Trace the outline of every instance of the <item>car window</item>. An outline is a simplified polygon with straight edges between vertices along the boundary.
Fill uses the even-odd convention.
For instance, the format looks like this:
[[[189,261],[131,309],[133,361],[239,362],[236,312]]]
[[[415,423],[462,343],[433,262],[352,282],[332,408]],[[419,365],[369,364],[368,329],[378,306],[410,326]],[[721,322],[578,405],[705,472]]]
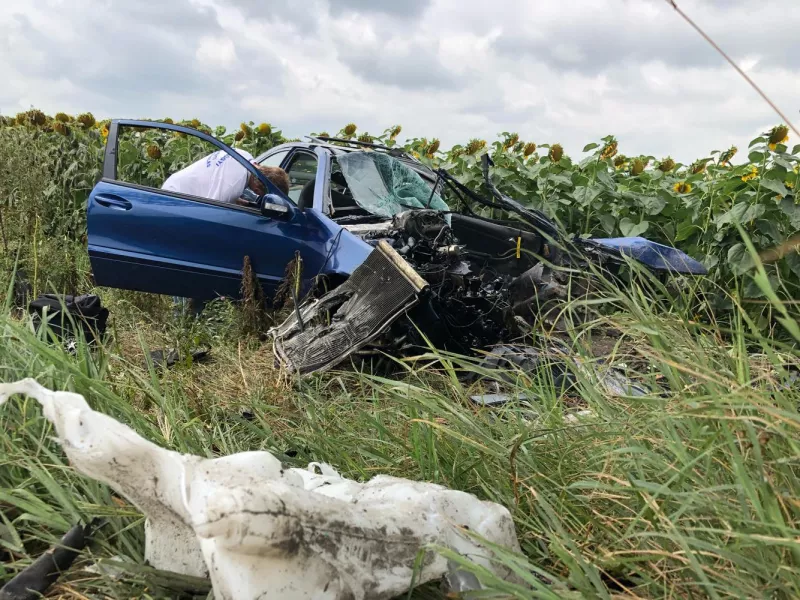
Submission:
[[[408,209],[421,208],[429,208],[442,211],[449,211],[448,206],[424,179],[413,169],[399,160],[386,154],[371,152],[354,152],[339,157],[337,161],[346,184],[357,205],[372,214],[384,217],[392,217]]]
[[[289,152],[289,150],[283,150],[269,155],[262,159],[259,164],[264,166],[268,166],[279,167]]]
[[[302,152],[298,152],[293,157],[287,169],[290,181],[289,196],[293,201],[297,201],[304,186],[315,179],[317,170],[317,157],[313,154]]]
[[[194,135],[157,128],[147,128],[131,126],[120,126],[118,132],[116,176],[117,181],[169,192],[183,196],[225,203],[235,207],[239,198],[244,193],[249,181],[249,172],[226,151]],[[249,161],[253,159],[249,153],[236,151]]]

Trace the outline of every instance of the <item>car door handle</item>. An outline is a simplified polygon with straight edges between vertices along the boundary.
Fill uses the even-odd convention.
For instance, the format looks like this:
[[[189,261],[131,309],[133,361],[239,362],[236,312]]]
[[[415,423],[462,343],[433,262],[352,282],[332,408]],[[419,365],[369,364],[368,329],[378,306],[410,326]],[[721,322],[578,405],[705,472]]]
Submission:
[[[114,195],[99,194],[94,198],[98,204],[111,208],[125,210],[130,210],[132,207],[132,203],[124,198]]]

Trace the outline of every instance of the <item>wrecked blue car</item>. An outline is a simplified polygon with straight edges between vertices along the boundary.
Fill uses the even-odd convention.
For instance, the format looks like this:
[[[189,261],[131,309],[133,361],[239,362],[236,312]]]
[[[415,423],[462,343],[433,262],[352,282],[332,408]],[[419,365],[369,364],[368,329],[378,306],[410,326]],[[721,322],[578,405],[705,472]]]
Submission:
[[[88,249],[97,285],[202,299],[239,295],[243,260],[247,256],[267,297],[272,297],[285,279],[286,265],[300,257],[304,290],[319,291],[296,303],[290,317],[273,331],[276,355],[288,367],[301,374],[324,370],[354,354],[399,353],[420,343],[420,334],[438,347],[466,353],[514,338],[521,323],[533,323],[568,294],[575,271],[615,273],[631,259],[656,273],[705,274],[704,266],[680,251],[641,238],[583,239],[567,236],[542,213],[500,193],[490,180],[490,159],[483,157],[487,197],[468,189],[443,169],[433,170],[403,152],[375,144],[321,137],[281,145],[254,159],[259,164],[283,167],[291,181],[288,195],[283,194],[246,159],[216,139],[195,130],[164,123],[118,120],[111,123],[101,179],[88,201]],[[268,192],[245,205],[223,203],[123,181],[118,177],[119,139],[125,129],[157,128],[195,137],[226,153],[262,181]]]

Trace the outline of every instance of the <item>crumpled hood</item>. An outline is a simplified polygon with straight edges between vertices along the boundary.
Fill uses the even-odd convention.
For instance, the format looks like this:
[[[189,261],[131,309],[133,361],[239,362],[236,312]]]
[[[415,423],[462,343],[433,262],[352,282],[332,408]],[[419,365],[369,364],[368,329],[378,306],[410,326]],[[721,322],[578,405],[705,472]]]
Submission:
[[[630,257],[657,271],[669,271],[686,274],[699,275],[707,274],[707,268],[701,263],[680,250],[639,237],[623,237],[619,238],[603,238],[584,240],[602,248],[618,252],[623,255]]]

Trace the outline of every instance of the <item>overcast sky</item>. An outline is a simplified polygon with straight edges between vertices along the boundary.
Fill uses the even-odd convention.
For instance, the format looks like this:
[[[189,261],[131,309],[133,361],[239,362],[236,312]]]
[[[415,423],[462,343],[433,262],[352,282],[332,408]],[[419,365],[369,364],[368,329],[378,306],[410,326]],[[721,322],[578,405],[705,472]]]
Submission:
[[[4,0],[0,20],[0,113],[11,114],[35,106],[50,113],[91,111],[98,117],[198,118],[210,124],[237,125],[241,120],[268,121],[292,137],[323,130],[333,132],[352,120],[373,134],[399,122],[408,136],[440,137],[445,147],[477,136],[493,140],[498,132],[517,131],[525,141],[562,144],[577,156],[585,143],[611,133],[618,137],[621,153],[667,155],[686,161],[732,144],[742,147],[756,134],[779,120],[747,84],[662,0],[286,0]],[[800,2],[796,0],[678,0],[679,5],[741,64],[793,121],[800,122]]]

